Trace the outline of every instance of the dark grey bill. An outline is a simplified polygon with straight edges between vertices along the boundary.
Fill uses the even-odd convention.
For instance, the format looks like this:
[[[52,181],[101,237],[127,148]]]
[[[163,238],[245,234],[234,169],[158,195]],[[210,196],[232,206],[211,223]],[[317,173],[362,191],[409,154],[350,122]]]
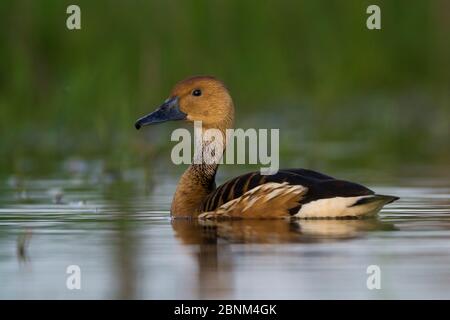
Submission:
[[[176,120],[182,120],[186,119],[187,115],[180,110],[178,102],[178,97],[174,97],[169,99],[155,111],[137,120],[135,124],[135,128],[139,130],[142,126]]]

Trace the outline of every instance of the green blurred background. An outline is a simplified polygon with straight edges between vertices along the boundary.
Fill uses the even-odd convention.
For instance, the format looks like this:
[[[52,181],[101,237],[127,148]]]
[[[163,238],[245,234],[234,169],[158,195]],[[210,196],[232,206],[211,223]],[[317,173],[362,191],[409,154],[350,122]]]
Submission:
[[[132,166],[157,157],[168,160],[170,147],[169,133],[175,125],[162,126],[136,132],[132,124],[139,117],[151,111],[163,101],[174,83],[190,75],[209,74],[222,79],[230,89],[236,103],[237,127],[280,128],[282,166],[297,165],[321,169],[329,167],[367,167],[393,171],[406,166],[447,166],[450,162],[450,0],[419,1],[394,0],[384,1],[244,1],[240,0],[166,1],[121,1],[1,0],[0,7],[0,174],[34,171],[44,172],[56,162],[67,157],[102,158],[112,166]],[[81,30],[70,31],[66,27],[66,8],[70,3],[81,6]],[[382,30],[368,30],[366,9],[371,3],[381,6]]]

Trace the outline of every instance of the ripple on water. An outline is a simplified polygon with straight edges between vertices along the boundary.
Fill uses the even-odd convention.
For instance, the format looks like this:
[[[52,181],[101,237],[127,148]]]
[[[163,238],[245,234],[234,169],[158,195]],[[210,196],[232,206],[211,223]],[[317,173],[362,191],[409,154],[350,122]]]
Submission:
[[[2,280],[0,298],[74,298],[73,293],[64,289],[65,269],[68,264],[79,264],[86,276],[86,286],[77,297],[92,298],[256,298],[450,298],[450,192],[449,179],[437,178],[433,187],[432,178],[423,184],[371,186],[377,193],[398,195],[402,198],[384,209],[377,219],[342,221],[329,220],[315,221],[276,222],[248,221],[195,223],[187,221],[171,221],[168,211],[177,179],[170,174],[148,178],[139,170],[106,179],[101,177],[102,167],[98,162],[92,170],[87,166],[74,160],[63,165],[65,178],[23,179],[12,177],[0,183],[0,276]],[[378,264],[383,272],[383,292],[370,291],[365,287],[367,265]]]

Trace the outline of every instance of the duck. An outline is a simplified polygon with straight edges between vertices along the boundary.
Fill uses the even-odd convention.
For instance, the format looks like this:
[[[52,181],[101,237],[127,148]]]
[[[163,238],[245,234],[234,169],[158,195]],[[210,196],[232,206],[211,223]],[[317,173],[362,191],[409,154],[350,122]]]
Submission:
[[[395,196],[377,194],[370,189],[360,184],[336,178],[313,170],[300,168],[280,169],[274,174],[263,174],[257,171],[248,173],[229,180],[216,188],[215,180],[220,161],[209,161],[208,157],[200,157],[201,161],[193,161],[181,176],[175,191],[170,210],[171,218],[217,219],[278,219],[287,218],[310,219],[323,219],[358,218],[374,216],[386,205],[400,199]],[[212,76],[193,76],[177,83],[171,91],[168,98],[154,111],[138,119],[135,123],[136,129],[169,121],[202,122],[202,132],[211,129],[216,129],[221,133],[224,141],[219,151],[222,157],[227,144],[226,129],[233,129],[235,109],[230,92],[222,81]],[[210,151],[210,141],[203,139],[200,148],[193,154],[194,160],[199,158],[199,154],[204,155]]]

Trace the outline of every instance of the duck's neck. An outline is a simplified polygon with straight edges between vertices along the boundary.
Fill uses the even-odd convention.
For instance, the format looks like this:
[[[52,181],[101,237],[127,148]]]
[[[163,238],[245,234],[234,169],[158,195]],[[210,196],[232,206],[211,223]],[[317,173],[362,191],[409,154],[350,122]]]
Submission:
[[[215,179],[216,173],[221,159],[226,146],[226,129],[232,128],[232,118],[230,120],[212,127],[202,129],[202,139],[199,143],[198,147],[194,148],[194,157],[192,163],[181,177],[179,182],[172,202],[171,211],[172,216],[179,217],[183,216],[187,217],[197,215],[204,200],[216,188]],[[222,134],[223,140],[223,144],[212,144],[212,141],[207,138],[205,132],[209,129],[218,129]],[[211,155],[212,145],[216,145],[215,146],[213,155],[218,154],[212,160]]]

